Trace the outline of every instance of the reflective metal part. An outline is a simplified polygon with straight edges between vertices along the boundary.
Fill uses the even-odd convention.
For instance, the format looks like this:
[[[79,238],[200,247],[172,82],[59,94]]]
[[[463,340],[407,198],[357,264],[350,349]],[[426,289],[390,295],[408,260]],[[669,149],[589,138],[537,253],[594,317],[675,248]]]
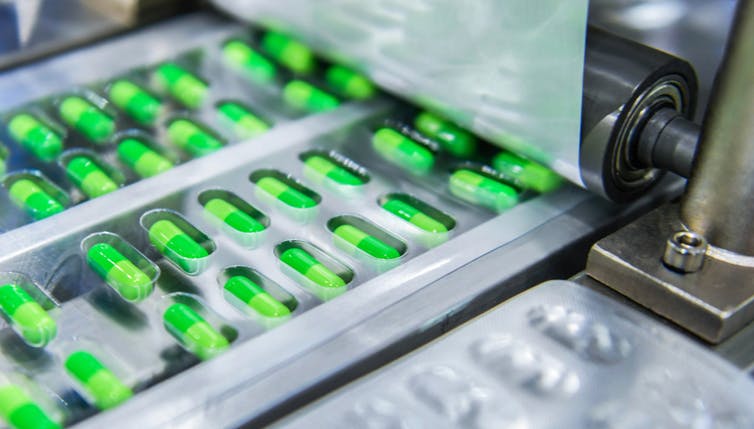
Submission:
[[[641,164],[663,170],[668,170],[683,177],[689,177],[700,134],[700,126],[681,115],[675,109],[663,108],[655,113],[647,122],[642,131],[638,144],[636,157]]]
[[[708,246],[704,237],[689,231],[680,231],[675,233],[667,240],[665,251],[663,257],[663,262],[670,268],[683,273],[690,273],[698,271],[703,266],[706,251]]]

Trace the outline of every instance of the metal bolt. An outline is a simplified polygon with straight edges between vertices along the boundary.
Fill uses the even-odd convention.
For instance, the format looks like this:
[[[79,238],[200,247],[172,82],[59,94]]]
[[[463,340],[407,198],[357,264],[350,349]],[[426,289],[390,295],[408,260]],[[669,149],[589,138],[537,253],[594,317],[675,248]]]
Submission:
[[[669,268],[682,273],[692,273],[698,271],[702,267],[708,245],[706,239],[702,236],[696,233],[689,231],[680,231],[673,234],[673,236],[667,240],[664,254],[662,259],[665,265]]]

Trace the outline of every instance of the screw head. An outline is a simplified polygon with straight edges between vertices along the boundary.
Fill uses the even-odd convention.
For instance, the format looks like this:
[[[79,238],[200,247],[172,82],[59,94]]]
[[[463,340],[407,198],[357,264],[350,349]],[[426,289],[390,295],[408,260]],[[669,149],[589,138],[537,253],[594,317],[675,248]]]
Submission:
[[[692,273],[698,271],[702,267],[708,246],[706,239],[701,235],[691,231],[680,231],[675,233],[667,240],[664,254],[662,259],[665,265],[672,270],[684,273]]]

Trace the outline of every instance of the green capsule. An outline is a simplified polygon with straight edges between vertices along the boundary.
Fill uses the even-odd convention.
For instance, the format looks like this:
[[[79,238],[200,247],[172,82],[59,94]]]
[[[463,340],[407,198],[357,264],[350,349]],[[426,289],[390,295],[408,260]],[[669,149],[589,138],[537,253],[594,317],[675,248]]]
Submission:
[[[205,211],[218,219],[236,231],[244,234],[260,232],[264,230],[265,226],[253,217],[238,208],[229,202],[220,198],[213,198],[207,202],[204,206]]]
[[[444,224],[425,213],[416,207],[404,201],[394,198],[386,200],[382,205],[382,208],[394,215],[412,224],[425,231],[433,233],[445,233],[449,231]]]
[[[75,156],[68,161],[66,167],[67,176],[84,194],[90,198],[95,198],[113,192],[119,188],[118,184],[109,177],[106,172],[87,156]]]
[[[208,87],[206,83],[188,71],[174,63],[165,63],[160,66],[154,71],[154,75],[157,85],[170,94],[172,98],[189,108],[195,109],[201,106],[208,94]]]
[[[291,313],[289,308],[277,300],[260,286],[251,280],[244,276],[233,276],[225,282],[224,289],[231,294],[249,308],[261,316],[269,318],[280,318],[289,317]]]
[[[132,262],[112,246],[106,243],[97,243],[90,248],[86,255],[87,263],[102,279],[125,299],[132,302],[140,301],[149,296],[153,289],[153,284],[152,279]]]
[[[76,96],[71,96],[64,99],[60,104],[58,109],[61,118],[71,127],[72,127],[89,139],[97,143],[104,143],[109,137],[113,135],[116,129],[114,119],[98,107],[82,97]]]
[[[82,386],[98,408],[104,410],[113,408],[128,400],[133,396],[133,392],[94,356],[86,351],[77,351],[70,354],[66,360],[64,365],[69,375]]]
[[[172,162],[145,144],[138,140],[133,138],[125,138],[118,145],[117,152],[120,160],[126,165],[135,171],[140,177],[145,178],[154,176],[171,169],[174,165]]]
[[[450,176],[449,184],[451,193],[460,198],[465,200],[491,209],[497,211],[501,211],[514,206],[519,202],[518,193],[516,189],[479,173],[465,169],[459,169]]]
[[[267,176],[260,179],[256,182],[257,187],[290,207],[302,209],[318,206],[318,202],[304,193],[296,189],[277,178],[271,176]]]
[[[468,158],[473,156],[476,152],[477,143],[476,139],[472,134],[450,122],[428,112],[423,112],[414,119],[414,125],[417,130],[438,142],[443,149],[452,155],[457,157]]]
[[[208,251],[193,239],[193,238],[183,231],[170,220],[163,219],[154,223],[149,229],[149,237],[150,241],[158,251],[173,261],[186,272],[192,271],[191,260],[201,259],[209,256]]]
[[[365,180],[351,172],[337,163],[324,156],[318,155],[310,155],[304,162],[305,168],[319,175],[326,177],[331,180],[340,185],[351,186],[360,186],[365,184]]]
[[[34,402],[22,389],[14,385],[8,384],[0,387],[0,415],[9,426],[14,429],[59,429],[62,427],[50,418],[39,405]]]
[[[61,212],[65,209],[61,203],[45,191],[33,181],[28,179],[21,179],[15,181],[9,188],[9,194],[13,202],[19,207],[25,210],[28,215],[35,220],[40,220]]]
[[[167,132],[171,142],[194,157],[203,156],[223,148],[223,143],[211,134],[198,125],[191,121],[186,119],[178,119],[171,122],[168,126]]]
[[[280,63],[296,73],[307,74],[313,72],[315,65],[315,58],[313,53],[308,47],[284,34],[273,31],[267,31],[263,37],[261,43],[262,48],[271,56]]]
[[[286,84],[283,90],[283,99],[290,105],[297,109],[315,113],[336,109],[340,104],[339,100],[335,97],[307,82],[300,80],[293,80]]]
[[[280,256],[280,260],[287,265],[320,287],[329,288],[341,288],[346,286],[345,281],[339,276],[320,262],[308,252],[300,248],[293,247],[283,252]]]
[[[192,353],[202,360],[208,360],[218,355],[227,349],[229,346],[227,339],[207,322],[194,310],[184,304],[176,303],[167,308],[163,316],[163,322],[167,331],[172,335]]]
[[[16,285],[10,284],[0,285],[0,309],[11,321],[23,338],[25,342],[34,347],[42,347],[48,344],[55,336],[57,332],[57,324],[42,307],[22,288]]]
[[[561,177],[551,170],[539,164],[516,155],[510,152],[503,151],[494,157],[492,161],[492,166],[498,171],[519,181],[523,187],[531,189],[541,193],[548,192],[558,188],[562,183]]]
[[[348,224],[344,224],[337,227],[332,233],[371,256],[378,259],[392,259],[399,258],[401,255],[398,250],[379,239],[366,233],[357,227]]]
[[[333,65],[327,69],[325,78],[329,85],[337,90],[341,94],[351,99],[362,100],[373,97],[376,92],[375,86],[364,76],[346,67],[339,65]]]
[[[221,102],[217,107],[218,113],[220,117],[227,120],[233,124],[234,131],[239,137],[247,139],[263,134],[269,129],[269,125],[239,103],[230,102]]]
[[[277,73],[275,65],[253,49],[246,43],[236,40],[232,40],[223,46],[223,55],[233,66],[247,73],[256,81],[263,83],[272,81]]]
[[[390,128],[382,128],[374,133],[372,140],[373,148],[383,157],[390,162],[415,174],[424,174],[431,170],[434,164],[435,160],[434,154],[427,148],[397,131]]]
[[[148,125],[152,124],[156,121],[163,109],[162,103],[155,97],[139,86],[128,80],[123,79],[113,82],[108,89],[108,97],[112,103],[122,110],[137,122]]]
[[[36,157],[43,161],[50,161],[55,159],[63,151],[63,141],[60,135],[59,135],[49,127],[30,114],[20,113],[12,117],[8,123],[8,130],[11,136]]]

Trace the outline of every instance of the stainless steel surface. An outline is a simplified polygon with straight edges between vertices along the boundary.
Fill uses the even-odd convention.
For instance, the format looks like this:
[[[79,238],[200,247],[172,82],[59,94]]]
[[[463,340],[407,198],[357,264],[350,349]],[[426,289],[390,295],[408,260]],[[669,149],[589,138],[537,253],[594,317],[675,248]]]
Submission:
[[[703,265],[708,245],[704,237],[689,231],[680,231],[673,234],[666,242],[666,247],[662,259],[665,264],[669,267],[683,273],[690,273],[698,271]]]
[[[690,229],[704,236],[712,245],[748,256],[754,256],[754,238],[750,221],[754,214],[754,168],[754,90],[754,2],[746,0],[740,2],[727,50],[713,94],[713,98],[704,121],[702,135],[689,185],[681,206],[681,218]]]

